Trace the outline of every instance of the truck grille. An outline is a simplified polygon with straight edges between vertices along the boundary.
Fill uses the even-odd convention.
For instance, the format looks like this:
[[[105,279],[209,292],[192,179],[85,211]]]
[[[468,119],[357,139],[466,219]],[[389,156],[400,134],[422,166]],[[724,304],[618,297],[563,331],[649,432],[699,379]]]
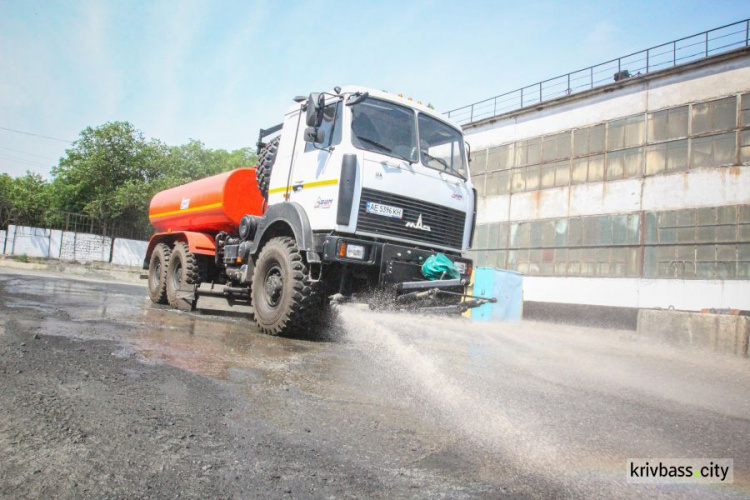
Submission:
[[[439,205],[398,195],[370,189],[363,188],[359,208],[357,230],[386,236],[390,236],[452,248],[461,249],[463,241],[463,234],[466,216],[464,212]],[[403,219],[399,219],[368,213],[365,208],[368,201],[404,209]],[[416,224],[421,216],[423,226],[429,226],[430,231],[406,226],[407,221]]]

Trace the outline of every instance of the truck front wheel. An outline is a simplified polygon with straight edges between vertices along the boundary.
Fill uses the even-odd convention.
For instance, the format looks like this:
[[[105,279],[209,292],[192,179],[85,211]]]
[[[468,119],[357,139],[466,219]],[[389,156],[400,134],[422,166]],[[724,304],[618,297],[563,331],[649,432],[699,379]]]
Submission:
[[[294,240],[288,237],[278,237],[270,240],[264,245],[259,255],[255,266],[251,288],[251,295],[256,323],[262,332],[273,335],[285,335],[307,333],[318,326],[323,310],[320,293],[316,293],[314,283],[310,281],[309,270]]]
[[[149,296],[153,303],[167,304],[166,285],[167,287],[167,272],[171,251],[169,247],[163,243],[159,243],[153,250],[149,264],[148,277]]]
[[[171,253],[167,270],[166,283],[166,292],[168,301],[171,306],[178,309],[188,311],[192,310],[194,306],[194,300],[187,300],[184,298],[180,298],[180,293],[183,293],[194,285],[201,283],[202,270],[201,263],[195,254],[190,252],[187,243],[183,242],[177,242],[174,247]]]

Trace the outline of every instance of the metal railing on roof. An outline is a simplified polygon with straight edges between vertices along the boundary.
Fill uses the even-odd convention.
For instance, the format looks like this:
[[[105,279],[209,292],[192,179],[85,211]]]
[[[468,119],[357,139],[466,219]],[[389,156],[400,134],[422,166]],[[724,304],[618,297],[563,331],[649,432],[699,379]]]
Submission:
[[[750,19],[741,21],[675,40],[602,63],[546,80],[465,106],[445,112],[445,115],[462,125],[501,115],[557,98],[581,92],[633,77],[707,58],[731,50],[750,45]]]

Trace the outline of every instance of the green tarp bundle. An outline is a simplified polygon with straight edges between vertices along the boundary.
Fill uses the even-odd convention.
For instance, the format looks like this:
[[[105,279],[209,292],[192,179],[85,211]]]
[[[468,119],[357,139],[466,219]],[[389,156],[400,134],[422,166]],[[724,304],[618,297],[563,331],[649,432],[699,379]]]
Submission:
[[[429,280],[452,279],[456,279],[460,278],[460,273],[450,259],[442,253],[438,253],[427,258],[421,269],[423,275]]]

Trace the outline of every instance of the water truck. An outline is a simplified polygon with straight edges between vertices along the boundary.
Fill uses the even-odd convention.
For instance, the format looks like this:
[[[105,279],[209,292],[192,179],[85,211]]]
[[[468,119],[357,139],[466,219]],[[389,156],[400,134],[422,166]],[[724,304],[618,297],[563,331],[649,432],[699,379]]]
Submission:
[[[151,301],[184,310],[205,309],[234,310],[251,313],[261,332],[276,335],[302,335],[318,333],[334,306],[348,301],[365,302],[372,307],[428,313],[457,314],[495,299],[468,296],[465,291],[472,273],[472,261],[461,254],[470,247],[475,226],[477,197],[469,173],[469,152],[460,127],[432,109],[402,96],[360,87],[339,88],[294,99],[281,124],[259,131],[257,164],[195,181],[156,194],[150,203],[149,216],[156,233],[151,237],[144,262]]]

